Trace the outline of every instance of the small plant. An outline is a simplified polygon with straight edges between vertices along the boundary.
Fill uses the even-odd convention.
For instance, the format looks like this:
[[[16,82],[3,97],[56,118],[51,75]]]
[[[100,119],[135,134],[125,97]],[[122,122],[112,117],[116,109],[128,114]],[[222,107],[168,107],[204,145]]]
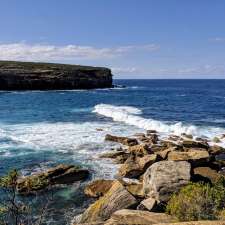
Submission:
[[[216,183],[212,187],[210,184],[196,183],[191,183],[185,187],[181,189],[179,193],[173,195],[167,205],[166,209],[169,214],[174,216],[180,221],[206,220],[220,219],[221,213],[225,206],[225,182],[223,177]]]
[[[40,207],[39,209],[35,209],[34,205],[32,201],[29,201],[29,204],[25,204],[20,197],[17,192],[17,189],[19,174],[16,170],[12,170],[5,176],[0,178],[0,198],[1,196],[0,203],[0,225],[39,225],[43,223],[43,220],[47,211],[48,211],[48,206],[51,200],[46,196],[44,196],[45,200],[44,206]],[[39,215],[34,218],[32,215],[32,211],[34,211],[39,212]],[[38,183],[41,181],[32,181],[32,185],[37,185],[37,188],[40,184]]]

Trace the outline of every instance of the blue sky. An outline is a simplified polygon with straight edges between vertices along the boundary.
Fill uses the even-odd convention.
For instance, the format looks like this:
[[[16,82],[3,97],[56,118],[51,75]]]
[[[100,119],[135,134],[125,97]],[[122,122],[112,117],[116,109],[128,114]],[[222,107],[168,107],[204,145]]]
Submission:
[[[52,0],[1,0],[0,7],[0,60],[40,61],[57,62],[101,66],[111,67],[116,78],[225,78],[225,0],[99,0],[66,0],[62,1]]]

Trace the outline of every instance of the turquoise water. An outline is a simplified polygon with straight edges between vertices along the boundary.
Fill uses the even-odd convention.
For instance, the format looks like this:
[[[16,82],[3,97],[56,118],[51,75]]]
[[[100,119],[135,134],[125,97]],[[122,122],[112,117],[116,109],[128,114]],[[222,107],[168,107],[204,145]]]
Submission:
[[[79,164],[90,169],[92,173],[92,179],[99,177],[104,178],[112,178],[117,168],[109,160],[98,160],[98,154],[115,146],[116,145],[104,142],[104,136],[108,133],[119,135],[128,135],[148,129],[156,129],[163,135],[170,133],[180,134],[184,132],[199,136],[205,136],[209,138],[225,133],[225,80],[116,80],[115,84],[126,85],[126,88],[105,89],[99,90],[53,91],[43,92],[37,91],[29,92],[0,92],[0,174],[2,175],[12,168],[17,168],[25,175],[41,170],[60,163],[68,163]],[[53,204],[55,209],[54,214],[49,216],[49,224],[63,224],[86,206],[80,184],[75,184],[67,188],[60,188],[57,193]]]

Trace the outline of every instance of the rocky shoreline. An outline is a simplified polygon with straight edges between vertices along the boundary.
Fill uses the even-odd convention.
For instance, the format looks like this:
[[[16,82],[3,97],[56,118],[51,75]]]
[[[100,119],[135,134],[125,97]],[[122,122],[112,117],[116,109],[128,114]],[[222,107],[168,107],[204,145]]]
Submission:
[[[120,166],[114,180],[108,180],[100,179],[89,182],[85,187],[84,192],[86,196],[96,200],[85,211],[73,219],[72,225],[85,225],[89,224],[96,225],[142,224],[140,225],[155,224],[170,224],[197,225],[225,225],[225,221],[221,220],[211,221],[181,222],[177,223],[177,218],[165,212],[165,209],[172,196],[190,183],[206,183],[212,185],[225,176],[224,168],[225,162],[219,157],[225,153],[225,148],[218,145],[225,137],[225,135],[209,140],[201,138],[194,138],[190,135],[184,134],[180,136],[172,135],[162,138],[155,130],[150,130],[145,133],[141,133],[135,134],[131,137],[120,137],[107,134],[104,141],[116,142],[122,144],[118,149],[114,149],[100,155],[99,158],[107,158],[112,160]],[[69,184],[79,181],[85,181],[91,173],[87,170],[71,165],[59,165],[43,172],[26,177],[20,178],[17,182],[17,189],[20,194],[24,195],[28,195],[34,192],[41,191],[59,184]]]
[[[0,61],[0,90],[4,90],[8,91],[15,90],[57,90],[80,89],[109,88],[113,87],[112,86],[112,77],[111,70],[107,68],[75,65],[74,65],[47,63],[20,62],[9,61]]]
[[[173,222],[177,222],[176,218],[165,213],[165,206],[173,194],[176,193],[191,182],[206,182],[212,184],[224,176],[223,166],[225,165],[223,160],[220,160],[219,156],[225,153],[225,149],[217,144],[220,140],[224,139],[224,136],[218,137],[214,139],[214,144],[212,145],[210,140],[199,138],[194,138],[190,135],[184,134],[180,136],[172,135],[162,139],[156,131],[152,130],[145,133],[136,134],[132,137],[119,137],[107,134],[104,141],[118,142],[122,146],[118,149],[112,150],[99,156],[101,158],[110,158],[116,163],[121,164],[115,180],[96,180],[87,185],[84,191],[87,196],[93,197],[97,200],[87,208],[84,213],[74,218],[73,225],[80,224],[115,224],[173,224]],[[190,224],[194,225],[207,224],[213,225],[220,224],[225,224],[225,221],[200,221],[196,222],[180,222],[175,224]]]

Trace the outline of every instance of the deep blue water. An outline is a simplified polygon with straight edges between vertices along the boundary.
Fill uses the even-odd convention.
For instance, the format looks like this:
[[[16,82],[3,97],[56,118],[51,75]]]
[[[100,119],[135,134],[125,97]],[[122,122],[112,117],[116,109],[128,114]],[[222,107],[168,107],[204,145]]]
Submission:
[[[171,132],[179,133],[186,131],[196,135],[210,137],[225,133],[225,80],[115,80],[115,84],[125,85],[125,88],[79,91],[53,91],[43,92],[39,91],[27,92],[0,92],[0,175],[5,174],[10,168],[18,168],[24,175],[63,162],[81,164],[91,170],[94,177],[112,177],[114,173],[114,165],[107,161],[98,160],[97,154],[113,146],[104,142],[104,134],[109,133],[127,135],[146,129],[158,129],[163,133]],[[78,194],[73,193],[77,190],[75,186],[58,191],[58,206],[63,201],[66,206],[58,209],[62,213],[72,208],[79,208],[83,204],[82,200],[78,201]],[[104,131],[96,131],[100,127]]]

